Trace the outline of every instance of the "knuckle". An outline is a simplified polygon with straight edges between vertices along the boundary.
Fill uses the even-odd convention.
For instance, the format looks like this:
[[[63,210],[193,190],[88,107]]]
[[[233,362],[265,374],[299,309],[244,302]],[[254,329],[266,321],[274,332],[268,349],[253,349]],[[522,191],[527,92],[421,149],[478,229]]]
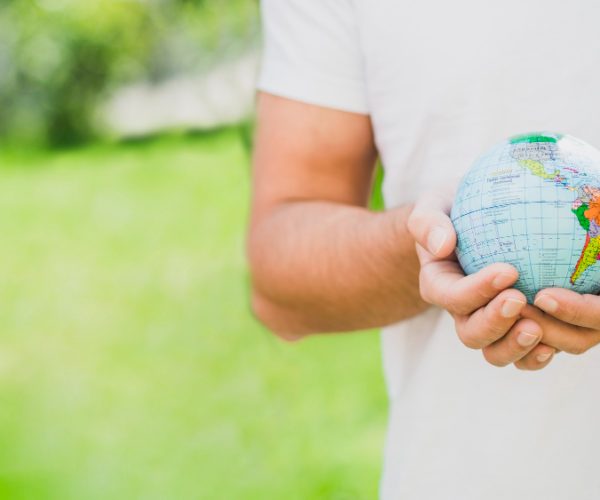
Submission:
[[[494,306],[487,306],[483,311],[483,323],[481,327],[482,334],[481,335],[483,341],[488,345],[504,336],[507,332],[508,329],[506,324],[506,320],[501,316],[499,308]]]
[[[442,298],[443,303],[447,309],[459,315],[467,315],[471,313],[471,311],[467,304],[460,300],[452,290],[448,289],[443,291]]]
[[[580,307],[575,307],[571,308],[566,308],[565,312],[568,318],[568,321],[573,324],[578,324],[582,321],[583,317],[582,316],[582,312]]]
[[[491,309],[493,308],[488,307],[485,311],[486,330],[488,331],[490,336],[495,340],[504,335],[507,331],[504,318],[503,319],[498,308]]]
[[[591,347],[586,340],[587,339],[578,338],[569,344],[565,350],[570,354],[575,355],[581,355],[585,353]]]
[[[459,309],[456,299],[453,295],[449,289],[443,289],[440,294],[440,303],[447,309],[457,314],[462,315],[462,313]]]
[[[469,332],[469,328],[461,328],[457,328],[457,333],[461,342],[467,347],[471,349],[482,349],[482,343],[478,340],[476,336]]]
[[[496,294],[488,289],[487,287],[481,287],[476,290],[476,292],[477,296],[479,300],[479,301],[483,302],[488,301],[495,297]]]
[[[468,347],[474,349],[482,349],[488,347],[499,338],[502,334],[499,335],[490,329],[488,324],[481,325],[479,320],[476,316],[461,316],[467,319],[456,326],[457,331],[462,342]]]
[[[479,343],[481,348],[489,346],[496,341],[498,337],[497,336],[493,336],[490,332],[486,332],[486,334],[480,334],[479,337]]]
[[[506,366],[510,363],[505,360],[499,359],[496,355],[495,357],[494,353],[487,349],[483,349],[482,352],[485,360],[490,364],[496,367],[501,368]]]
[[[501,337],[505,334],[506,334],[506,328],[500,323],[496,321],[497,322],[490,322],[489,326],[488,327],[489,335],[491,340],[495,340]]]

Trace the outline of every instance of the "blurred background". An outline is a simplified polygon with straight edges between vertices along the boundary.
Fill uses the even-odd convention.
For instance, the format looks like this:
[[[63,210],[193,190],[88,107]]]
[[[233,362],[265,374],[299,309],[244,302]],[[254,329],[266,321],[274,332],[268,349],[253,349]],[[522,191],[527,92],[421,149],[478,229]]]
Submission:
[[[4,0],[0,5],[0,344],[0,499],[348,499],[376,497],[386,419],[386,405],[376,332],[314,338],[295,344],[284,344],[261,327],[251,316],[248,306],[244,238],[248,204],[254,87],[260,52],[259,4],[254,0]]]

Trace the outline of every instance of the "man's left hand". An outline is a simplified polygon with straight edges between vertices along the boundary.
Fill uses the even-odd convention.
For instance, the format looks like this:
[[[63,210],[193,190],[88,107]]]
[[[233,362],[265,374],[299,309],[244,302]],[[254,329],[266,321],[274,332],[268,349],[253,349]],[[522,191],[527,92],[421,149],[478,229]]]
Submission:
[[[544,343],[566,353],[575,354],[581,354],[600,343],[600,296],[588,294],[582,294],[562,288],[548,288],[537,293],[534,303],[536,307],[528,306],[520,313],[523,317],[535,320],[542,327]]]

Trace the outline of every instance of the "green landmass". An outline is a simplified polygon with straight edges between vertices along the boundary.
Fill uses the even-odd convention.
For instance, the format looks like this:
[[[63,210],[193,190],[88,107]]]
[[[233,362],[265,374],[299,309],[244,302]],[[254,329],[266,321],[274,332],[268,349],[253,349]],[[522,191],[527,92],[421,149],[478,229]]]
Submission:
[[[600,252],[600,235],[593,238],[588,237],[573,273],[570,279],[571,283],[574,285],[584,272],[592,265],[596,264],[598,256]]]
[[[584,214],[588,208],[588,204],[583,203],[576,209],[571,209],[572,213],[577,217],[579,223],[585,230],[588,236],[580,257],[572,274],[570,279],[572,284],[576,282],[586,269],[595,263],[598,257],[600,250],[600,237],[590,238],[589,233],[590,222]],[[529,170],[533,175],[546,180],[550,180],[560,176],[560,171],[556,170],[553,175],[547,172],[543,163],[537,160],[529,159],[517,160],[521,166]],[[526,141],[533,136],[523,137],[525,143]]]
[[[555,171],[554,173],[550,173],[546,171],[544,165],[540,161],[528,159],[523,160],[518,160],[518,163],[525,168],[531,171],[532,174],[543,179],[548,180],[555,179],[557,175],[559,175],[561,171]]]
[[[517,135],[510,138],[509,140],[511,144],[525,143],[546,142],[556,143],[563,136],[560,134],[547,134],[536,132],[538,133],[532,133]]]
[[[588,205],[584,203],[584,204],[580,205],[577,209],[572,209],[572,211],[576,216],[581,226],[586,232],[589,231],[590,223],[589,219],[587,219],[585,215],[585,211],[588,209]]]

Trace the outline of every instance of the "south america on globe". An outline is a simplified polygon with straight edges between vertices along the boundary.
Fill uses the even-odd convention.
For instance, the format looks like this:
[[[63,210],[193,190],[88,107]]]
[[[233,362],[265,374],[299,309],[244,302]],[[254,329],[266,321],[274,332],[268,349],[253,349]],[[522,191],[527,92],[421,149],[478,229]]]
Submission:
[[[460,264],[466,274],[472,274],[493,263],[502,262],[512,264],[520,274],[515,287],[523,292],[530,304],[539,290],[552,287],[562,287],[582,293],[598,294],[600,290],[600,190],[600,152],[588,144],[572,136],[543,132],[515,136],[493,147],[479,158],[463,178],[459,186],[451,212],[451,218],[457,234],[456,253]]]

